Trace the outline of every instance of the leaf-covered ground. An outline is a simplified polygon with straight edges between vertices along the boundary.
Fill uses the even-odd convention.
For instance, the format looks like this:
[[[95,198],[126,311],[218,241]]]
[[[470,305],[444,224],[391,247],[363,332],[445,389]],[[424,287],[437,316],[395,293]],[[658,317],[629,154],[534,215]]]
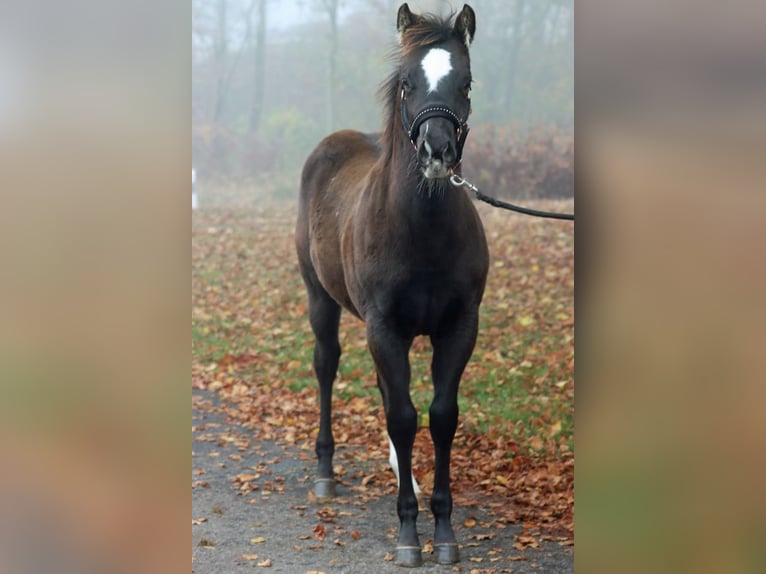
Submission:
[[[479,205],[490,245],[491,268],[482,309],[480,336],[460,388],[460,423],[453,450],[452,470],[455,504],[483,503],[501,521],[524,524],[529,537],[520,536],[519,545],[534,543],[534,534],[570,545],[573,535],[574,287],[573,224],[532,218]],[[240,422],[255,440],[274,440],[312,453],[318,417],[317,390],[311,367],[313,341],[306,314],[306,297],[297,267],[293,241],[295,203],[277,203],[267,207],[234,209],[210,208],[193,212],[192,386],[217,391],[230,418]],[[388,456],[383,414],[361,322],[344,313],[341,325],[343,355],[334,395],[334,431],[337,442],[364,447],[353,451],[373,462],[368,477],[346,477],[342,457],[335,461],[338,477],[357,481],[369,491],[387,495],[395,491],[395,480],[387,465]],[[427,495],[431,490],[433,452],[428,427],[430,345],[425,338],[416,340],[412,353],[412,396],[421,416],[413,462],[415,474]],[[532,207],[572,212],[572,201],[529,202]]]

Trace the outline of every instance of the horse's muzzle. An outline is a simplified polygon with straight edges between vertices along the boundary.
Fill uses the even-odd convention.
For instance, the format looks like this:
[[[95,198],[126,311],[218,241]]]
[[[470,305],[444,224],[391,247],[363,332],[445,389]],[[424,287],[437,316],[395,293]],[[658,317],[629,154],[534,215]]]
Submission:
[[[447,122],[437,120],[426,122],[421,131],[422,135],[417,150],[418,160],[426,178],[431,179],[444,178],[450,176],[457,161],[457,154],[454,139],[455,135],[454,128]]]

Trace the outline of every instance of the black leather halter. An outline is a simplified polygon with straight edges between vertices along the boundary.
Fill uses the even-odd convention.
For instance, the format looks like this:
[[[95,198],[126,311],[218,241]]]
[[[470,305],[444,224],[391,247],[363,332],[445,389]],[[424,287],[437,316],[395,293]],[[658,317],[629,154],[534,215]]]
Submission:
[[[402,89],[400,98],[401,102],[401,119],[403,127],[406,132],[413,147],[417,148],[416,139],[421,125],[429,119],[438,117],[447,119],[452,122],[456,130],[456,162],[460,163],[462,156],[463,147],[469,131],[468,124],[447,107],[438,105],[428,106],[417,113],[411,123],[408,115],[404,90]]]

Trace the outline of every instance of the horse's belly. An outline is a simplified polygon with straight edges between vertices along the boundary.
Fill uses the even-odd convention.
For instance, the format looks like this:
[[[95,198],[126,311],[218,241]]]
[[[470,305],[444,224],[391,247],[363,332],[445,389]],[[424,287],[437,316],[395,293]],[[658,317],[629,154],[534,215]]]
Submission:
[[[346,285],[344,271],[341,258],[339,253],[330,255],[322,254],[320,245],[314,244],[311,250],[311,259],[318,278],[322,286],[333,299],[344,308],[359,317],[359,314],[349,295]]]

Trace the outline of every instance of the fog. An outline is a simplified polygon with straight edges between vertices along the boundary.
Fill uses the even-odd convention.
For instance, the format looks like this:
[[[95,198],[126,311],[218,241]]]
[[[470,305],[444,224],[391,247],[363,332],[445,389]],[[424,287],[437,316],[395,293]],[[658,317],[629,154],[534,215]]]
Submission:
[[[388,55],[395,46],[397,1],[385,0],[193,0],[192,17],[192,116],[193,160],[200,185],[297,175],[306,156],[321,138],[340,127],[374,132],[381,128],[380,104],[375,95],[380,82],[392,71]],[[543,130],[547,156],[570,146],[573,126],[573,0],[472,0],[477,17],[477,31],[471,52],[474,78],[472,128],[466,155],[470,159],[471,146],[491,138],[509,155],[508,146],[527,147],[529,134]],[[446,15],[462,8],[462,2],[416,1],[408,3],[415,13],[430,12]],[[542,195],[571,195],[571,184],[564,189]]]

